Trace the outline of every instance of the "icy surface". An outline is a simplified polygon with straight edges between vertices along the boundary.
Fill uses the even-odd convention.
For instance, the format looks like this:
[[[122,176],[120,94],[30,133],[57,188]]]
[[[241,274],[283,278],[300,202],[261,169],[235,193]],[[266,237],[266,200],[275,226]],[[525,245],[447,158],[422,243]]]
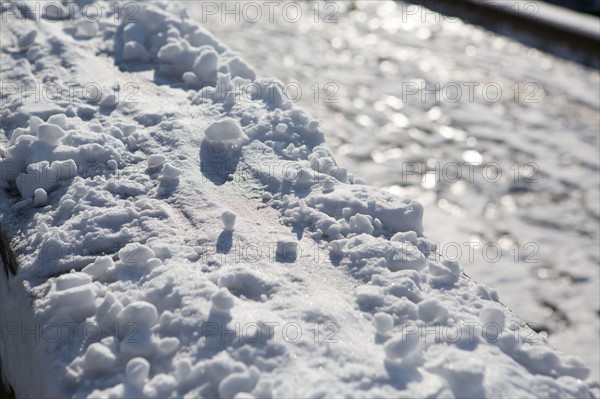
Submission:
[[[68,18],[36,21],[21,17],[16,7],[1,26],[2,82],[20,81],[25,76],[34,83],[95,82],[120,100],[103,102],[108,93],[77,93],[65,100],[31,99],[12,92],[1,99],[0,224],[9,236],[20,266],[17,275],[0,273],[0,319],[5,326],[0,351],[4,376],[20,397],[308,397],[341,396],[386,397],[593,397],[594,384],[585,365],[577,358],[554,349],[498,301],[497,292],[464,276],[459,262],[435,259],[436,244],[424,236],[422,204],[373,188],[336,163],[317,121],[285,97],[274,79],[256,79],[256,71],[188,17],[179,5],[167,2],[140,3],[135,22],[115,23],[115,14],[102,15],[97,25],[82,27]],[[231,92],[235,81],[261,88],[240,99]],[[135,101],[128,101],[124,92],[133,81],[137,86]],[[35,48],[39,57],[32,63],[26,55]]]

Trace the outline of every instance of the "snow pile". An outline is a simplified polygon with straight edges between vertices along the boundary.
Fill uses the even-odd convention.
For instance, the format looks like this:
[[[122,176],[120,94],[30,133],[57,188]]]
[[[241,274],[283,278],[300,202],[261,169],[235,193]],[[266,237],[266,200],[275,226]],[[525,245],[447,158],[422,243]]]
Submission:
[[[16,9],[12,24],[2,24],[2,48],[16,52],[1,76],[8,82],[26,75],[39,82],[76,77],[83,82],[92,77],[112,82],[135,75],[142,87],[137,103],[90,103],[82,94],[65,103],[30,103],[15,93],[8,95],[2,113],[2,139],[0,222],[10,237],[20,265],[17,275],[1,278],[0,321],[9,328],[0,350],[6,380],[20,396],[128,397],[259,397],[370,396],[374,397],[593,396],[586,379],[589,371],[578,359],[555,351],[498,303],[495,292],[466,278],[457,263],[432,260],[435,245],[423,236],[421,205],[409,199],[398,199],[373,188],[338,166],[326,146],[318,122],[283,98],[276,81],[255,81],[255,72],[171,3],[139,4],[138,21],[115,26],[105,19],[86,29],[69,21],[21,22]],[[232,91],[234,82],[256,83],[252,96],[236,99]],[[42,57],[33,66],[22,52],[34,42]],[[91,48],[112,49],[106,59],[96,57]],[[142,69],[156,68],[156,82],[146,79]],[[31,40],[17,30],[37,29]],[[40,339],[27,339],[23,327]],[[158,85],[165,78],[172,85]]]

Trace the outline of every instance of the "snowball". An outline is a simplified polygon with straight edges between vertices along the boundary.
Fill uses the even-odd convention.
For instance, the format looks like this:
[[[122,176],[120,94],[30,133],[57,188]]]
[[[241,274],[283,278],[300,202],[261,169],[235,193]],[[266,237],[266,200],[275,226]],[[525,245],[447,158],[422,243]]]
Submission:
[[[61,139],[66,135],[62,128],[56,125],[47,123],[43,123],[38,126],[37,132],[37,136],[39,140],[47,143],[53,146],[57,146],[61,143]]]
[[[22,128],[17,128],[15,129],[14,129],[10,137],[10,144],[15,144],[18,138],[25,135],[31,136],[31,135],[30,131]]]
[[[190,87],[199,87],[200,83],[197,76],[192,72],[187,71],[183,73],[182,78],[186,85]]]
[[[361,214],[356,214],[350,218],[350,224],[349,222],[350,231],[356,234],[372,234],[374,230],[373,226],[370,219],[366,216]]]
[[[99,372],[108,371],[113,367],[116,362],[116,357],[113,353],[108,347],[103,344],[99,343],[92,343],[86,351],[84,361],[84,368],[88,371],[95,373]]]
[[[356,290],[355,295],[357,303],[362,307],[366,309],[382,306],[384,302],[384,295],[382,289],[379,287],[368,285],[364,286],[359,286]]]
[[[33,29],[18,38],[17,45],[20,51],[24,51],[26,50],[34,44],[37,35],[37,31]]]
[[[81,119],[86,120],[91,120],[94,116],[96,112],[96,109],[92,106],[84,104],[80,104],[77,109],[77,114]]]
[[[284,133],[286,132],[288,127],[287,125],[283,123],[278,123],[276,127],[276,131],[280,133]]]
[[[171,396],[171,393],[177,389],[177,381],[173,376],[165,374],[156,374],[152,379],[147,385],[147,387],[156,391],[156,397],[163,397],[165,398]]]
[[[128,265],[132,265],[145,266],[148,260],[155,257],[155,253],[152,249],[145,245],[135,244],[129,244],[119,251],[119,258],[124,264]]]
[[[430,270],[431,276],[430,280],[433,286],[449,285],[453,285],[459,280],[462,270],[459,264],[455,261],[443,260],[441,264],[437,262],[431,261],[428,262],[429,272]]]
[[[231,118],[225,118],[225,119],[215,122],[206,128],[205,133],[206,138],[210,141],[216,142],[231,141],[240,140],[243,136],[243,132],[237,121]]]
[[[126,374],[126,379],[128,384],[133,387],[141,390],[149,376],[150,366],[149,362],[146,359],[139,357],[131,359],[127,364],[125,372]]]
[[[130,41],[125,43],[123,50],[123,59],[126,61],[138,61],[145,62],[150,59],[150,55],[146,49],[141,43],[134,41]]]
[[[182,171],[176,167],[169,163],[165,163],[163,166],[159,180],[164,181],[177,180],[182,173]]]
[[[234,212],[230,211],[224,211],[221,216],[221,217],[225,230],[229,231],[233,231],[235,223],[236,219],[236,215]]]
[[[190,374],[192,370],[192,366],[191,362],[189,358],[182,358],[175,361],[174,365],[175,371],[174,369],[174,374],[176,378],[179,382],[184,381]]]
[[[258,380],[259,376],[259,372],[256,366],[250,366],[247,370],[230,374],[223,379],[219,384],[218,388],[219,398],[233,398],[239,393],[252,391]]]
[[[228,67],[232,77],[239,77],[253,81],[256,79],[256,74],[252,68],[244,61],[238,57],[234,57],[227,62]]]
[[[234,296],[230,293],[228,289],[224,288],[221,288],[211,296],[211,300],[213,305],[213,308],[223,313],[228,313],[233,307],[235,303],[234,300]]]
[[[56,281],[56,291],[63,291],[72,288],[81,286],[92,283],[92,281],[89,275],[82,273],[78,272],[76,273],[72,273],[64,274],[58,277]]]
[[[417,233],[413,231],[408,231],[406,232],[399,232],[393,235],[390,241],[407,242],[407,241],[413,244],[413,245],[417,245]]]
[[[112,170],[118,170],[118,163],[114,160],[112,159],[107,162],[107,167]]]
[[[124,324],[129,323],[133,323],[141,330],[148,329],[157,323],[158,317],[156,306],[144,301],[135,301],[128,305],[119,313],[118,318],[120,322]]]
[[[44,121],[40,118],[36,116],[31,116],[29,120],[29,129],[31,134],[33,135],[37,135],[37,132],[38,126],[44,123]]]
[[[217,82],[217,67],[219,56],[211,47],[204,47],[196,59],[191,70],[197,75],[199,81],[202,86],[211,85]]]
[[[159,61],[164,62],[175,63],[178,57],[183,50],[183,48],[180,43],[174,42],[169,42],[160,48],[159,53],[158,51],[157,57]]]
[[[41,206],[46,204],[47,202],[48,196],[46,192],[43,188],[39,188],[35,190],[34,195],[34,206]]]
[[[180,342],[178,338],[174,337],[167,337],[158,341],[157,347],[160,354],[164,356],[168,356],[174,354],[178,350],[180,346]]]
[[[296,261],[298,254],[298,244],[296,241],[287,239],[282,239],[277,241],[276,246],[276,255],[282,258],[287,261]]]
[[[333,178],[329,177],[326,177],[323,183],[323,187],[322,189],[324,193],[328,193],[334,191],[335,187],[335,181]]]
[[[375,314],[374,319],[374,325],[376,329],[378,335],[388,335],[393,329],[394,325],[394,321],[391,315],[384,313],[379,312]]]
[[[418,308],[419,318],[427,322],[446,322],[448,315],[448,311],[446,307],[440,302],[437,299],[431,298],[422,301],[418,304]]]
[[[384,347],[386,358],[394,360],[406,357],[416,351],[420,345],[420,334],[417,332],[407,331],[402,332],[399,336],[392,339],[387,342]]]
[[[103,98],[100,103],[100,106],[104,108],[114,108],[117,104],[117,99],[115,95],[116,94],[109,94]]]
[[[56,114],[51,116],[50,116],[47,122],[48,124],[52,124],[58,126],[63,129],[66,129],[66,122],[67,122],[65,114]]]
[[[96,279],[102,277],[110,268],[114,267],[114,262],[111,257],[105,256],[98,259],[93,263],[83,268],[82,272],[87,274]]]
[[[481,311],[479,316],[482,324],[481,328],[485,331],[487,326],[494,325],[495,329],[499,329],[498,333],[504,329],[505,325],[505,316],[503,311],[497,308],[487,307]],[[490,327],[490,331],[494,328]]]
[[[157,168],[161,166],[165,163],[167,159],[164,155],[160,154],[153,154],[149,156],[147,160],[148,164],[148,169],[153,169]]]

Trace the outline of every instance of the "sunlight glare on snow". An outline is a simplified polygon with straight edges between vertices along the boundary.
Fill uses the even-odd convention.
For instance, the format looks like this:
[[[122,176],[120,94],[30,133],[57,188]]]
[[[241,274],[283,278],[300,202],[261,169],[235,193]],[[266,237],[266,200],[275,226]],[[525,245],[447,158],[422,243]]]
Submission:
[[[474,150],[468,150],[463,152],[462,157],[465,162],[471,164],[480,165],[483,159],[483,158],[481,154],[478,151]]]
[[[434,189],[437,183],[436,178],[436,173],[434,172],[427,172],[422,182],[422,187],[425,189]]]

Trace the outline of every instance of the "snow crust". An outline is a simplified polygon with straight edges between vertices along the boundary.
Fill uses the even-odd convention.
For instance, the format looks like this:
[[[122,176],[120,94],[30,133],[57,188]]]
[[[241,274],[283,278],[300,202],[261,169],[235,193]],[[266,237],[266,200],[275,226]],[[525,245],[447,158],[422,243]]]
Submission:
[[[432,259],[436,246],[423,235],[423,206],[408,198],[398,198],[369,186],[336,163],[317,121],[284,98],[276,81],[256,78],[256,72],[203,28],[195,25],[179,5],[169,2],[138,3],[137,22],[110,23],[115,15],[104,15],[97,25],[83,27],[68,20],[23,22],[17,9],[2,26],[2,81],[14,81],[25,75],[39,83],[70,78],[107,84],[139,82],[138,102],[91,101],[82,94],[65,102],[28,101],[15,92],[3,99],[0,171],[0,220],[18,257],[19,271],[15,276],[0,273],[0,322],[6,327],[0,350],[5,381],[22,397],[310,397],[333,396],[404,397],[593,397],[594,381],[586,381],[590,370],[578,359],[553,349],[500,303],[494,290],[468,279],[458,263]],[[232,82],[257,85],[250,98],[235,100],[231,92]],[[35,47],[40,57],[32,63],[26,55]]]

